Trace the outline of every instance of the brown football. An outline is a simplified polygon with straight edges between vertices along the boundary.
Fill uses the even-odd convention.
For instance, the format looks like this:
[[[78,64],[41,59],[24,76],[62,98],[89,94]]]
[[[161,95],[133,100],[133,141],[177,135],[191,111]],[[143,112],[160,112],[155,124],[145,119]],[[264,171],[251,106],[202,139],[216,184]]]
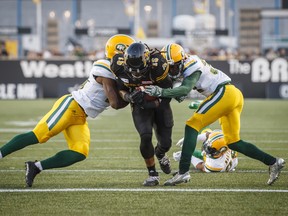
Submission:
[[[153,101],[157,100],[157,97],[151,96],[145,93],[144,91],[145,89],[145,87],[144,86],[140,86],[135,89],[142,91],[143,92],[144,92],[144,98],[146,101]]]

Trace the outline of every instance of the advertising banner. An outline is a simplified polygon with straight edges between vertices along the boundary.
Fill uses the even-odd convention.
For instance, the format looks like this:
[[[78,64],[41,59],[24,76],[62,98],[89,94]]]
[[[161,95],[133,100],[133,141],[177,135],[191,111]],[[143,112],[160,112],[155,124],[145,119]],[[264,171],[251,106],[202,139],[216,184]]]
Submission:
[[[25,99],[48,98],[57,98],[76,89],[86,80],[89,75],[93,62],[89,60],[79,61],[75,61],[69,60],[65,61],[37,60],[0,60],[0,99]],[[216,68],[221,70],[231,77],[232,83],[238,87],[242,91],[245,98],[279,98],[288,99],[288,67],[287,60],[282,58],[277,58],[272,61],[262,58],[257,58],[252,61],[240,61],[235,59],[226,61],[206,61]]]

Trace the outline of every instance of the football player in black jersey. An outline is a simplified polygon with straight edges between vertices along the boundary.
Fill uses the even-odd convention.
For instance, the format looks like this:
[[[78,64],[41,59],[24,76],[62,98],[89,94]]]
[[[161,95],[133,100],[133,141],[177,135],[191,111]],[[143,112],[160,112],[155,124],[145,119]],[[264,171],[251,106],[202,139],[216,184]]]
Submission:
[[[147,45],[137,42],[130,45],[124,54],[118,54],[113,57],[111,64],[111,69],[117,78],[120,94],[124,100],[130,103],[132,112],[133,122],[140,136],[140,152],[145,161],[149,176],[143,183],[144,186],[155,186],[159,184],[159,175],[155,168],[154,153],[159,161],[162,171],[167,174],[171,173],[170,159],[164,154],[169,151],[172,141],[171,139],[173,123],[173,116],[170,104],[171,99],[165,98],[159,98],[148,96],[144,91],[146,85],[157,85],[163,88],[172,88],[172,81],[168,75],[169,66],[165,58],[164,59],[159,50],[149,49]],[[158,142],[154,150],[152,138],[153,128]]]

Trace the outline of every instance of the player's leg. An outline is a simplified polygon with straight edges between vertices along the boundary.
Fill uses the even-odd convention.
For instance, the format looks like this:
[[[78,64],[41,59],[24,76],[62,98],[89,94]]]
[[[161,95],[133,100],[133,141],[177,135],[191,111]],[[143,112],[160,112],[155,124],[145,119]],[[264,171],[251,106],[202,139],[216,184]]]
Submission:
[[[260,161],[271,167],[269,168],[275,171],[270,172],[270,179],[268,180],[268,184],[272,184],[278,177],[280,172],[280,169],[283,168],[285,162],[282,158],[278,159],[256,147],[255,145],[246,141],[240,139],[240,118],[243,106],[243,97],[241,91],[236,88],[232,91],[235,91],[235,98],[239,99],[234,102],[238,103],[232,111],[225,116],[220,119],[220,122],[225,139],[230,149],[241,153],[249,157]]]
[[[190,177],[189,171],[191,158],[196,146],[197,142],[197,138],[200,130],[205,127],[211,124],[217,120],[226,113],[230,106],[230,99],[229,91],[226,91],[226,86],[224,86],[213,94],[205,99],[200,105],[191,118],[186,121],[185,129],[184,138],[181,157],[179,165],[179,173],[171,179],[166,181],[164,184],[169,186],[189,181]]]
[[[4,145],[0,148],[0,158],[2,158],[18,150],[25,148],[25,147],[30,145],[37,144],[38,142],[38,140],[33,131],[31,131],[29,132],[17,135]]]
[[[67,128],[64,132],[65,137],[68,144],[69,149],[61,151],[54,155],[54,156],[44,160],[41,163],[43,170],[48,169],[66,167],[71,165],[77,162],[79,162],[85,159],[88,155],[90,143],[90,132],[88,127],[88,123],[87,122],[83,125],[73,125]]]
[[[229,108],[229,99],[227,99],[228,96],[226,91],[226,87],[222,87],[219,91],[205,99],[200,105],[191,118],[189,118],[186,122],[182,152],[181,159],[179,165],[179,173],[182,174],[189,171],[191,157],[195,149],[197,142],[197,138],[200,131],[217,120],[226,113]]]
[[[61,107],[60,104],[65,103],[69,103],[69,97],[66,95],[57,100],[54,104],[50,111],[41,119],[34,129],[34,130],[27,133],[17,135],[7,143],[0,148],[0,158],[12,153],[16,151],[24,148],[27,146],[39,143],[40,142],[45,142],[53,135],[48,129],[47,122],[46,122],[49,117],[59,108]],[[70,101],[72,100],[70,97]]]
[[[145,186],[155,186],[159,184],[159,175],[157,171],[156,172],[154,153],[154,148],[152,142],[153,118],[154,120],[154,109],[142,109],[138,106],[134,104],[132,111],[132,115],[134,124],[137,131],[140,137],[140,152],[142,156],[144,159],[148,172],[149,177],[143,182],[144,187]]]
[[[171,173],[171,168],[170,161],[167,155],[164,155],[170,150],[172,143],[172,128],[174,124],[173,120],[173,116],[171,108],[169,104],[167,104],[167,106],[159,108],[156,109],[155,118],[155,123],[154,127],[157,140],[157,144],[155,148],[155,154],[159,162],[162,171],[167,174]]]
[[[259,149],[254,145],[248,142],[246,142],[240,139],[240,118],[243,107],[243,98],[242,93],[236,88],[234,88],[230,90],[234,92],[234,105],[231,107],[234,107],[231,111],[221,118],[220,121],[221,126],[224,136],[225,140],[227,143],[230,149],[234,150],[254,159],[261,161],[267,165],[271,165],[271,164],[275,163],[276,159],[270,155],[264,152]]]
[[[34,130],[37,135],[40,142],[45,142],[51,137],[57,134],[63,130],[70,150],[66,150],[59,152],[55,155],[45,160],[34,162],[30,161],[26,162],[26,182],[27,186],[31,187],[33,183],[35,176],[43,170],[46,169],[56,168],[68,166],[74,163],[85,159],[89,148],[84,147],[90,144],[90,135],[88,126],[86,120],[86,116],[84,112],[76,102],[68,96],[62,99],[64,100],[59,104],[53,107],[52,112],[49,112],[40,122],[35,128]],[[84,146],[77,151],[74,146],[78,143]]]

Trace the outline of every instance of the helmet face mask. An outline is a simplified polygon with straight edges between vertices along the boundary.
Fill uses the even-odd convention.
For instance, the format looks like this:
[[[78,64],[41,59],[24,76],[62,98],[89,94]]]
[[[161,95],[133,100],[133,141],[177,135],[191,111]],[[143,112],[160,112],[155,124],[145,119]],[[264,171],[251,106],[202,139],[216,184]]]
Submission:
[[[223,134],[220,132],[212,132],[209,136],[207,140],[205,141],[203,145],[203,149],[207,155],[213,158],[217,158],[221,156],[222,154],[228,150],[228,147],[225,142]]]
[[[163,47],[161,51],[163,56],[164,56],[167,61],[169,65],[169,74],[170,78],[175,79],[179,78],[182,74],[184,67],[184,62],[185,54],[184,50],[180,45],[171,43],[173,44],[168,44],[168,45]]]
[[[184,67],[183,60],[180,61],[175,63],[169,63],[168,61],[169,65],[169,77],[173,79],[176,79],[180,77],[182,73]]]
[[[124,69],[128,76],[134,79],[139,79],[141,78],[147,73],[149,65],[149,60],[150,56],[148,48],[143,44],[141,43],[132,43],[125,52],[124,57]]]

